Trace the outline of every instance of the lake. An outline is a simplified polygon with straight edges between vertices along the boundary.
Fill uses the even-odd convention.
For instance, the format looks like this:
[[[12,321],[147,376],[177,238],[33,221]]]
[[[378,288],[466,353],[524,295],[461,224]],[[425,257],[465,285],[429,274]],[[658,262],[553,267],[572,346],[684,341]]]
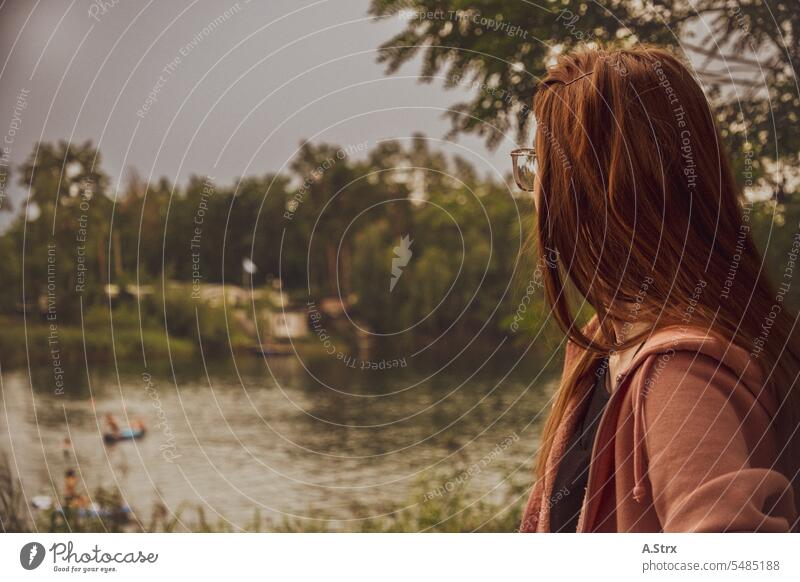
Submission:
[[[157,502],[176,514],[181,508],[202,506],[207,516],[236,530],[252,522],[256,509],[267,522],[316,520],[327,529],[346,529],[353,521],[381,515],[418,503],[421,480],[442,492],[458,488],[471,499],[495,499],[513,482],[529,482],[544,407],[548,403],[559,367],[559,355],[513,357],[500,350],[504,357],[472,354],[455,359],[417,356],[368,362],[318,354],[268,357],[249,355],[170,365],[167,360],[145,367],[133,363],[94,365],[69,367],[64,395],[55,395],[53,373],[46,365],[2,372],[2,412],[0,416],[0,448],[17,468],[26,496],[61,494],[65,469],[77,468],[83,493],[101,487],[117,488],[143,522]],[[139,416],[149,429],[141,440],[103,444],[103,416],[112,412],[124,427]],[[451,479],[471,467],[464,478]],[[72,447],[62,444],[68,434]]]

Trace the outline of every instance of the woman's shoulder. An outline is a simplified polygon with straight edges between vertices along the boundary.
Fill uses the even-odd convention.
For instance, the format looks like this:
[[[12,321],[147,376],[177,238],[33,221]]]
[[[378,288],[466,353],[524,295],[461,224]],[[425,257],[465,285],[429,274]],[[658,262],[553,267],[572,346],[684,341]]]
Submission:
[[[624,374],[637,378],[635,382],[645,394],[657,390],[671,399],[678,393],[690,394],[697,405],[714,394],[730,399],[752,403],[757,400],[769,413],[774,412],[775,404],[764,388],[764,376],[761,365],[753,351],[738,343],[727,340],[717,334],[696,326],[670,326],[655,331],[647,340]]]
[[[762,377],[761,367],[753,351],[740,343],[726,339],[720,334],[710,329],[694,326],[669,325],[653,330],[645,340],[636,357],[631,361],[630,368],[635,368],[643,362],[654,357],[690,363],[695,360],[701,363],[714,362],[719,366],[724,367],[747,380],[761,381]]]

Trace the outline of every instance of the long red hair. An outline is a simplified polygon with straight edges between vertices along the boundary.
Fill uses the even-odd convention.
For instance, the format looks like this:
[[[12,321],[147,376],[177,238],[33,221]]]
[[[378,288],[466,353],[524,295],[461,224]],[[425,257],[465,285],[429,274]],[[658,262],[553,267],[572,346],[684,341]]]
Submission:
[[[540,476],[568,402],[581,382],[590,382],[598,359],[612,350],[629,348],[641,342],[653,329],[675,324],[696,326],[747,349],[763,368],[767,386],[781,406],[773,424],[785,447],[777,462],[797,490],[798,452],[796,445],[800,406],[797,385],[800,355],[793,319],[765,274],[761,257],[752,240],[743,204],[747,204],[738,188],[705,95],[687,67],[668,50],[644,47],[627,50],[587,49],[558,58],[534,96],[538,174],[541,187],[535,237],[540,250],[546,249],[545,292],[555,318],[570,340],[585,350],[575,368],[565,373],[543,433],[538,466]],[[597,313],[601,328],[592,338],[582,332],[574,308],[575,299],[587,301]],[[646,322],[648,330],[622,339],[615,337],[611,319],[626,323]],[[765,338],[764,322],[772,322]]]

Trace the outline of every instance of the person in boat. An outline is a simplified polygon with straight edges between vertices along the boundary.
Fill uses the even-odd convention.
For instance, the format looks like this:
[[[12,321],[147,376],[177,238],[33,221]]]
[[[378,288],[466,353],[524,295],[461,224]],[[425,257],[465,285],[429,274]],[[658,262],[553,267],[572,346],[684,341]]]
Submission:
[[[118,423],[116,419],[112,413],[107,413],[105,416],[105,422],[106,434],[113,436],[114,438],[118,438],[120,435],[120,428]]]

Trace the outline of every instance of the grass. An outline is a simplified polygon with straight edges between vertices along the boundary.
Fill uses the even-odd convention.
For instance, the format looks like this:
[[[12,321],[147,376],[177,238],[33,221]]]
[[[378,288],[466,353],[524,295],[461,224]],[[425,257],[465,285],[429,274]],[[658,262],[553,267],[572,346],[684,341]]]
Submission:
[[[80,326],[70,325],[58,325],[58,346],[61,360],[83,362],[84,352],[90,355],[92,362],[108,362],[113,361],[115,351],[118,359],[135,361],[141,359],[143,339],[149,357],[155,359],[167,357],[167,336],[163,329],[155,328],[145,328],[141,335],[138,327],[114,326],[113,343],[110,327],[99,327],[93,326],[82,330]],[[21,319],[0,317],[0,351],[3,355],[3,365],[6,369],[16,366],[25,365],[29,357],[31,363],[49,363],[51,356],[49,343],[50,330],[48,325],[41,323],[29,323],[25,327]],[[186,338],[170,336],[169,347],[175,359],[188,359],[196,354],[195,342]],[[26,337],[28,348],[26,352]]]
[[[430,495],[437,485],[449,481],[435,475],[418,483],[404,510],[394,511],[387,507],[383,515],[364,519],[336,520],[326,518],[324,512],[315,510],[308,513],[319,517],[312,519],[284,519],[276,522],[263,518],[259,510],[255,509],[251,521],[242,527],[247,532],[347,532],[370,533],[409,532],[515,532],[518,528],[527,485],[522,483],[509,485],[493,500],[471,500],[461,486],[440,495]],[[91,498],[103,510],[104,518],[83,515],[73,509],[40,511],[32,524],[23,501],[21,485],[12,475],[5,457],[0,455],[0,525],[5,532],[140,532],[165,533],[190,531],[202,533],[241,531],[221,519],[210,519],[203,506],[187,504],[171,511],[161,503],[154,504],[149,517],[129,514],[123,510],[124,501],[117,490],[97,488]],[[368,510],[360,505],[351,508],[354,516],[366,514]]]
[[[10,468],[10,464],[6,455],[2,454],[0,458],[0,526],[3,532],[9,533],[14,532],[25,532],[30,531],[30,522],[29,515],[25,506],[24,499],[19,481],[14,476]]]

